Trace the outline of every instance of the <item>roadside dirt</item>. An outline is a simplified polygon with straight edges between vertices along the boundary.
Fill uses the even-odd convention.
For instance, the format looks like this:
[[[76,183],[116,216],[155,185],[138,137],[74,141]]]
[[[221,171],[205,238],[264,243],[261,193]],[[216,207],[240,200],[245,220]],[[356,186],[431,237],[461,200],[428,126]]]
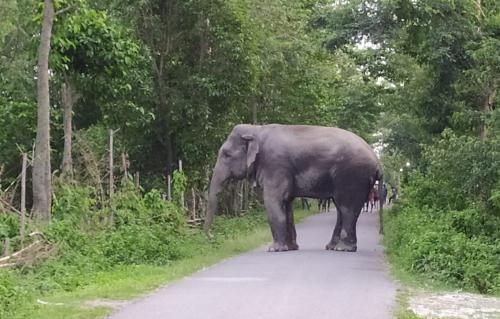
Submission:
[[[88,307],[99,307],[103,306],[104,307],[108,307],[116,310],[121,308],[129,304],[130,302],[131,301],[123,300],[117,300],[101,299],[97,299],[95,300],[90,300],[83,303],[83,306]]]
[[[443,318],[466,319],[500,319],[500,298],[492,297],[488,297],[476,294],[456,292],[450,293],[418,293],[410,297],[408,301],[409,309],[422,318]]]

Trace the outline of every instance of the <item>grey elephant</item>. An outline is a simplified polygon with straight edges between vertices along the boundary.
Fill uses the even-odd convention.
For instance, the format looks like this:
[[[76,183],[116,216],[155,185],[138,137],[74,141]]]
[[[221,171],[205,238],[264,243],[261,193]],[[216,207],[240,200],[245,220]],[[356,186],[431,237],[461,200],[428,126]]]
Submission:
[[[321,198],[333,198],[337,211],[337,219],[331,240],[326,246],[327,250],[349,251],[353,252],[357,250],[356,223],[364,203],[376,180],[382,180],[382,174],[379,162],[371,147],[361,138],[353,133],[339,128],[299,125],[253,125],[241,124],[235,126],[226,140],[220,148],[210,185],[208,207],[204,228],[209,236],[211,226],[217,206],[217,197],[226,181],[247,178],[254,180],[262,189],[264,202],[273,238],[273,242],[268,251],[274,252],[298,249],[292,206],[293,198],[298,197]]]

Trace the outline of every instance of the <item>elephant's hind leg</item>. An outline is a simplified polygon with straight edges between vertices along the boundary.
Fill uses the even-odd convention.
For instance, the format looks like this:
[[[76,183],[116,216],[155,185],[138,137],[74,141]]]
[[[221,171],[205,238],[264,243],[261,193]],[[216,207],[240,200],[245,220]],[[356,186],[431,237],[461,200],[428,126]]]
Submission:
[[[296,241],[296,231],[294,222],[293,209],[293,202],[292,200],[287,202],[286,205],[286,210],[287,226],[287,230],[286,243],[288,247],[289,250],[297,250],[300,248],[299,247]]]
[[[337,223],[334,230],[331,241],[327,244],[326,249],[330,250],[356,252],[357,248],[357,243],[356,226],[358,218],[364,202],[364,195],[355,194],[351,193],[335,198],[335,202],[337,207]]]
[[[329,250],[334,250],[340,240],[340,238],[342,227],[343,216],[340,212],[339,208],[337,206],[336,208],[336,216],[337,214],[336,222],[331,241],[326,245],[326,249]]]

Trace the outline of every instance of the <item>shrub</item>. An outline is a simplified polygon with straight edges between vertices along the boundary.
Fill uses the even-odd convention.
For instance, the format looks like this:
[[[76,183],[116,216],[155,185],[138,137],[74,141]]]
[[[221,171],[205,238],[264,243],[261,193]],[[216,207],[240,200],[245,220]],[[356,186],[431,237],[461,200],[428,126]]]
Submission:
[[[4,251],[3,243],[6,238],[11,238],[11,248],[15,248],[17,247],[19,231],[19,217],[15,215],[11,214],[3,213],[0,212],[0,252]]]
[[[483,141],[467,136],[456,136],[450,131],[445,131],[441,140],[433,146],[427,147],[423,159],[426,169],[422,172],[416,172],[411,175],[403,190],[404,195],[399,205],[386,213],[385,224],[386,235],[384,239],[390,256],[405,269],[416,274],[455,285],[458,287],[488,293],[500,290],[500,211],[498,202],[500,169],[500,147],[499,140],[493,139]]]
[[[27,313],[36,307],[35,297],[57,290],[71,291],[89,284],[98,274],[119,265],[151,264],[160,265],[179,259],[204,253],[227,238],[233,238],[254,230],[257,225],[267,223],[264,215],[248,214],[239,218],[218,218],[214,226],[216,241],[207,241],[204,235],[197,231],[188,231],[185,227],[185,212],[175,201],[169,202],[162,200],[160,192],[153,190],[143,194],[125,179],[111,202],[105,203],[105,207],[99,207],[96,193],[92,188],[76,185],[62,185],[58,187],[53,206],[53,217],[49,225],[41,229],[47,239],[53,246],[53,252],[49,259],[31,266],[26,265],[20,270],[0,270],[0,318],[29,317]],[[18,229],[17,216],[0,215],[0,236],[16,238]],[[17,308],[22,308],[28,312],[20,313]]]
[[[456,228],[456,214],[447,215],[443,212],[439,213],[430,209],[420,209],[413,206],[405,206],[395,211],[388,213],[385,223],[386,235],[384,239],[388,249],[388,253],[406,270],[440,281],[450,283],[459,287],[478,291],[482,293],[489,293],[500,289],[499,272],[500,274],[500,248],[498,242],[486,236],[471,234],[477,230],[467,229],[464,233],[461,221]],[[460,212],[458,216],[469,216],[466,212]],[[477,216],[477,212],[471,212],[471,216]]]
[[[35,307],[33,290],[29,288],[29,286],[24,285],[17,271],[8,270],[4,269],[0,269],[0,318],[21,318],[24,316],[18,311],[21,307],[27,311]],[[32,306],[27,308],[25,304],[31,304]]]

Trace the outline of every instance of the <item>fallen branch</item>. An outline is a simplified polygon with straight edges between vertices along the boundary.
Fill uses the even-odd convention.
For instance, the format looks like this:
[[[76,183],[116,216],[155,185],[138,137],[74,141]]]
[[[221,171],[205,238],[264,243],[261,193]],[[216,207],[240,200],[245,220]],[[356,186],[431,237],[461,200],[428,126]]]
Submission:
[[[6,211],[12,213],[18,213],[16,214],[21,215],[21,212],[18,210],[8,202],[5,200],[1,198],[0,199],[0,204],[4,205],[10,211]]]
[[[8,256],[7,256],[0,258],[0,263],[1,263],[5,262],[22,254],[25,252],[29,251],[34,247],[38,246],[42,242],[38,240],[36,241],[24,248]]]
[[[194,218],[196,219],[187,220],[188,227],[189,227],[193,228],[198,227],[202,225],[204,220],[203,218]]]
[[[62,306],[65,304],[63,303],[55,303],[44,301],[40,299],[37,299],[37,303],[44,305],[51,305]]]
[[[28,235],[31,237],[38,236],[43,239],[46,239],[43,233],[42,233],[38,231],[34,231]]]

